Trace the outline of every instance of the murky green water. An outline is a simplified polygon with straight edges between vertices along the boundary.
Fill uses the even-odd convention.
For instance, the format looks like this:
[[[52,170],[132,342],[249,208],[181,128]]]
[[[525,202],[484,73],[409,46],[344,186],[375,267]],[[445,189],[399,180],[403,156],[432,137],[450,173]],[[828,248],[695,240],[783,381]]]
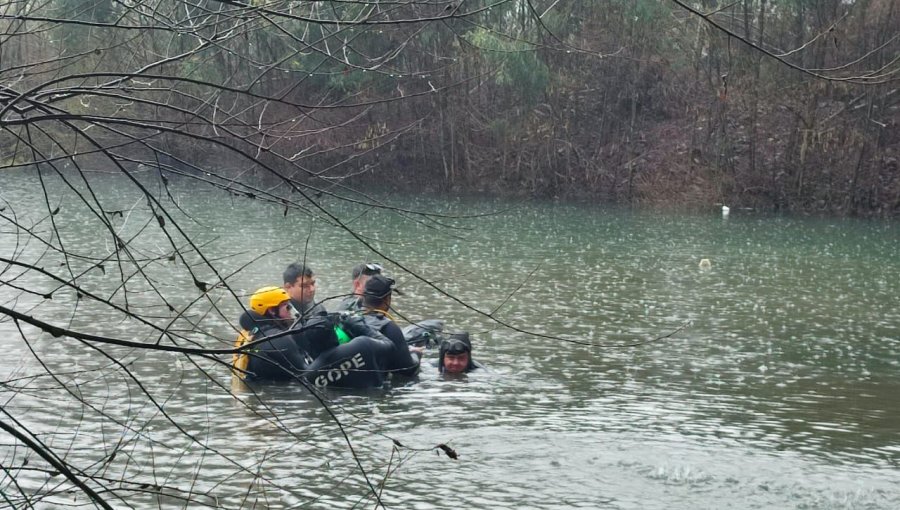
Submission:
[[[177,247],[187,246],[175,222],[198,244],[207,262],[186,247],[178,258],[140,194],[124,180],[94,174],[95,194],[105,210],[120,210],[109,226],[132,247],[131,256],[97,262],[115,251],[112,235],[91,212],[94,198],[83,192],[84,202],[56,178],[49,178],[55,237],[45,201],[33,173],[0,174],[0,255],[33,267],[0,265],[0,305],[57,325],[117,338],[155,343],[160,333],[85,295],[80,298],[35,268],[65,279],[73,273],[84,290],[181,333],[180,346],[229,347],[239,307],[232,293],[219,286],[203,298],[194,280],[214,284],[217,272],[241,298],[258,286],[278,283],[285,262],[306,258],[318,273],[320,298],[348,292],[350,266],[365,259],[386,262],[406,293],[394,303],[408,319],[444,318],[449,328],[473,331],[477,356],[491,371],[448,382],[427,368],[416,383],[369,394],[326,394],[373,486],[380,487],[383,504],[393,508],[898,508],[900,499],[900,226],[874,221],[762,218],[746,214],[677,216],[548,204],[386,197],[393,206],[452,215],[496,214],[466,219],[428,218],[324,201],[327,210],[362,234],[381,256],[334,227],[299,213],[191,183],[173,183],[172,194],[182,213],[150,177],[142,177],[173,215],[164,222]],[[231,393],[227,369],[213,359],[95,344],[110,356],[68,337],[53,338],[23,324],[24,337],[8,317],[0,317],[0,341],[7,360],[0,372],[4,422],[26,424],[46,444],[84,471],[118,490],[108,498],[115,507],[155,508],[161,486],[163,507],[189,506],[350,508],[374,506],[366,483],[339,429],[314,397],[296,383]],[[32,469],[42,462],[4,434],[0,465],[15,470],[19,491],[6,474],[1,490],[21,506],[21,491],[33,496],[58,491],[63,480]],[[49,495],[37,505],[54,506],[86,499],[78,492]],[[461,455],[455,461],[430,449],[443,442]],[[480,312],[473,311],[411,275],[410,270]],[[63,258],[44,242],[58,248],[59,240],[79,257]],[[669,338],[634,347],[616,347],[676,332]],[[555,338],[536,336],[497,325],[487,314],[515,328]]]

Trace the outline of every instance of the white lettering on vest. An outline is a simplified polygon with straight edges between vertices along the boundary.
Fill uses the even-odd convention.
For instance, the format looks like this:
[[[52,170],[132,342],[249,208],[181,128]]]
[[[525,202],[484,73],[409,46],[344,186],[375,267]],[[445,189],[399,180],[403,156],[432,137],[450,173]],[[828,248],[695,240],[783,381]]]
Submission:
[[[315,380],[315,385],[318,387],[324,387],[331,383],[337,382],[350,373],[350,368],[357,369],[367,366],[361,354],[362,353],[356,353],[350,360],[346,360],[336,367],[331,369],[325,374],[317,376]]]

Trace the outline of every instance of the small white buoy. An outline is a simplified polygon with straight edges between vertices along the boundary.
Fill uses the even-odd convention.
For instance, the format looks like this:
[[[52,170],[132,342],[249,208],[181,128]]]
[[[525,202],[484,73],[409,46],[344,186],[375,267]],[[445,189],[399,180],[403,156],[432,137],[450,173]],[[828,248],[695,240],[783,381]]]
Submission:
[[[699,264],[699,268],[702,269],[710,269],[711,267],[711,263],[710,259],[706,258],[704,258],[700,260]]]
[[[728,216],[730,212],[730,208],[728,206],[724,205],[722,207],[722,215],[723,217],[727,217]]]

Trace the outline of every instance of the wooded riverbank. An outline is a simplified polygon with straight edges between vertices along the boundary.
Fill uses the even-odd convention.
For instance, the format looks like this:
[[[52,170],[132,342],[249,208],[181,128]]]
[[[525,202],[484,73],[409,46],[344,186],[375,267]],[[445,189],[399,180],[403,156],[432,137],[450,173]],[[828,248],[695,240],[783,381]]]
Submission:
[[[684,208],[724,203],[761,210],[868,216],[896,216],[900,211],[900,92],[900,8],[891,0],[687,2],[651,0],[592,2],[521,2],[401,5],[384,12],[378,4],[275,2],[248,12],[216,1],[180,12],[177,2],[161,2],[172,10],[126,9],[116,1],[100,0],[88,13],[67,0],[55,0],[36,10],[22,4],[9,5],[3,23],[10,35],[2,50],[2,78],[13,84],[9,100],[33,86],[35,96],[8,106],[0,141],[4,166],[55,158],[94,158],[93,166],[144,164],[252,183],[292,178],[318,189],[347,184],[543,197],[582,198],[602,203]],[[89,143],[79,130],[96,124]]]

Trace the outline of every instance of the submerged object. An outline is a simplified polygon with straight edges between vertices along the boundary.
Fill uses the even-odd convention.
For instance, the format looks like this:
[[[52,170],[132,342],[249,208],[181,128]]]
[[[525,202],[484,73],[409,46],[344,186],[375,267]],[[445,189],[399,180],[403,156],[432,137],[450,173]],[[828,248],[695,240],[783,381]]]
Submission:
[[[428,347],[441,344],[442,338],[441,334],[444,326],[444,321],[437,319],[427,319],[407,326],[402,329],[404,337],[409,345]]]

